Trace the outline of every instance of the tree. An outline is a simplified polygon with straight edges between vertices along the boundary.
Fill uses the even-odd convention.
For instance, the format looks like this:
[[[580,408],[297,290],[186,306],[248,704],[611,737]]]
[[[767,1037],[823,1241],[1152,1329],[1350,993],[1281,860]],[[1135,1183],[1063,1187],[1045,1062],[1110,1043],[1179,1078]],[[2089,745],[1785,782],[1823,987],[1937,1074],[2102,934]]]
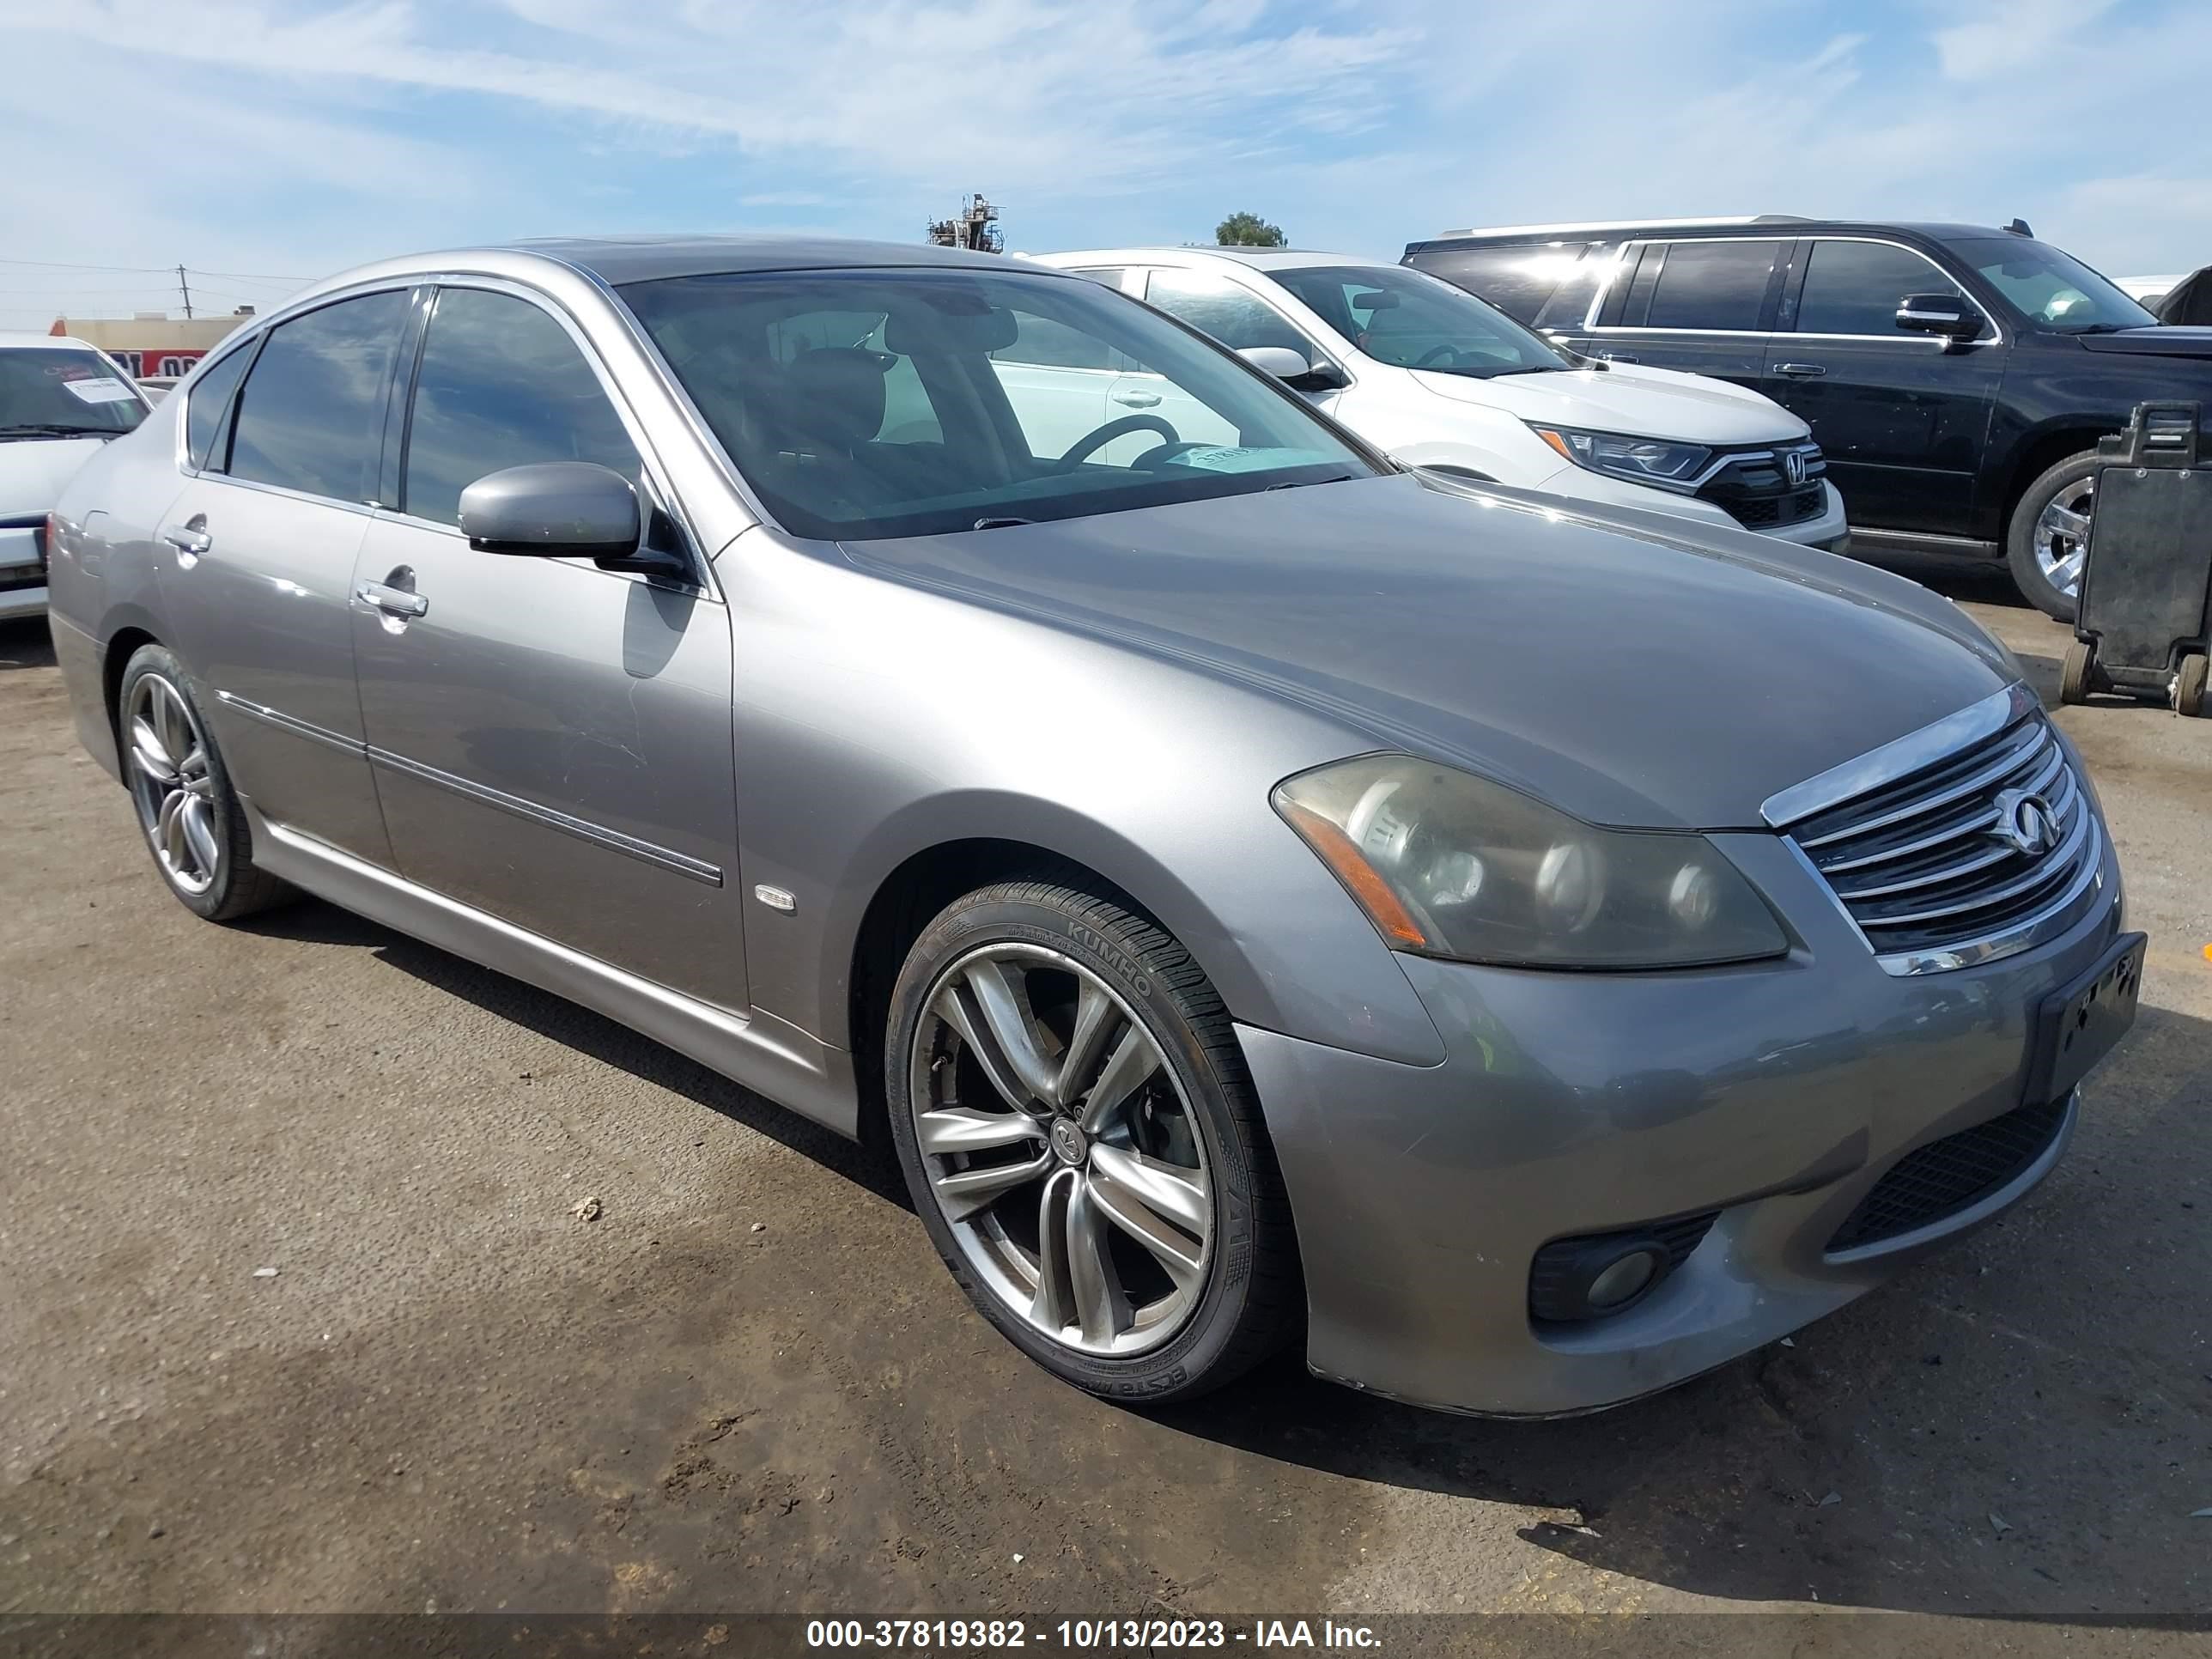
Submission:
[[[1216,228],[1217,245],[1268,247],[1279,247],[1286,245],[1287,239],[1279,227],[1263,220],[1254,213],[1241,211],[1231,214]]]

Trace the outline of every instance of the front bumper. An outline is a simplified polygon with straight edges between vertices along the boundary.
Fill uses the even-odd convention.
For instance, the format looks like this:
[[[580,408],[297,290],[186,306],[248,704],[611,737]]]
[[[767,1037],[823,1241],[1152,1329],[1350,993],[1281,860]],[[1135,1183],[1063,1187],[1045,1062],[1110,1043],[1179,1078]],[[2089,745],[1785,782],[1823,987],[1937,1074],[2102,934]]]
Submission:
[[[48,607],[48,592],[40,548],[41,530],[12,525],[0,527],[0,620],[43,614]]]
[[[1609,507],[1624,507],[1664,513],[1702,523],[1771,536],[1798,544],[1839,552],[1847,544],[1850,529],[1842,498],[1832,483],[1822,479],[1823,508],[1817,517],[1774,528],[1745,526],[1714,502],[1606,477],[1571,465],[1564,466],[1531,487],[1548,493]]]
[[[1904,979],[1887,975],[1820,883],[1772,836],[1715,837],[1791,921],[1799,941],[1788,957],[1732,969],[1644,975],[1550,974],[1402,958],[1444,1041],[1448,1058],[1433,1068],[1394,1064],[1240,1025],[1239,1035],[1291,1192],[1310,1297],[1309,1364],[1319,1374],[1411,1402],[1484,1413],[1545,1416],[1599,1408],[1684,1381],[1839,1308],[1927,1250],[1988,1219],[2036,1185],[2063,1151],[2073,1115],[2042,1154],[1998,1191],[1935,1224],[1838,1255],[1825,1247],[1870,1188],[1906,1152],[2021,1105],[2035,1012],[2046,994],[2086,969],[2120,931],[2119,870],[2108,845],[2102,872],[2106,898],[2075,930],[2045,949],[1972,969]],[[1531,1258],[1547,1242],[1717,1209],[1720,1218],[1674,1274],[1627,1311],[1583,1324],[1537,1328],[1528,1310]]]

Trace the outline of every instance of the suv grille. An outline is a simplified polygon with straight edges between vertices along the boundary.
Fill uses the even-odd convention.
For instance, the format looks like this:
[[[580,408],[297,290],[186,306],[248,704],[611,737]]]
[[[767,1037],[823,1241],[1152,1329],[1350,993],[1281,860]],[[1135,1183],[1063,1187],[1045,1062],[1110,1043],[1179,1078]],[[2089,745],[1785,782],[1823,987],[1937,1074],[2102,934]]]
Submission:
[[[2014,1181],[2044,1153],[2064,1126],[2069,1102],[2064,1100],[2021,1107],[1995,1119],[1923,1146],[1904,1156],[1873,1188],[1828,1242],[1827,1252],[1838,1253],[1899,1236],[1960,1212]]]
[[[1764,450],[1750,452],[1723,465],[1697,492],[1698,498],[1717,505],[1746,527],[1767,529],[1800,523],[1818,517],[1826,501],[1821,481],[1826,466],[1817,446],[1805,445],[1778,452]],[[1788,457],[1798,456],[1799,477],[1794,483],[1790,476]]]
[[[1810,860],[1872,947],[1893,973],[1964,966],[1978,943],[2061,911],[2079,899],[2100,863],[2101,841],[2096,818],[2062,746],[2039,709],[2033,709],[1995,735],[1906,776],[1789,826],[1788,836]]]

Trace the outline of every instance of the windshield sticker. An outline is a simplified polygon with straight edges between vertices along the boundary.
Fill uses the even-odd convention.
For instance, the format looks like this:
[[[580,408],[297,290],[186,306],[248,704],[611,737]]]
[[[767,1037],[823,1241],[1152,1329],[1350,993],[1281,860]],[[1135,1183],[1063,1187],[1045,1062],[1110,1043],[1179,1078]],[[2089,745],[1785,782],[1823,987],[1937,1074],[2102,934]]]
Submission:
[[[104,377],[64,380],[62,384],[66,390],[85,403],[95,404],[134,400],[135,393],[116,377]]]
[[[1333,458],[1319,452],[1297,448],[1203,446],[1172,457],[1170,464],[1218,472],[1249,472],[1328,463]]]

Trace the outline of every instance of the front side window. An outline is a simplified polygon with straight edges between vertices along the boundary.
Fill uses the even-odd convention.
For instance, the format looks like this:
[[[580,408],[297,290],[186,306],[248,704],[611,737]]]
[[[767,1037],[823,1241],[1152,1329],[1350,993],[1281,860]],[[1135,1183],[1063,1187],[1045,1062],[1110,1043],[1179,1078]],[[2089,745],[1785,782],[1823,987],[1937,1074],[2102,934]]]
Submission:
[[[2158,319],[2105,277],[2060,250],[2024,237],[2008,235],[1965,240],[1948,245],[2028,319],[2068,332],[2090,333],[2155,325]]]
[[[1569,367],[1559,353],[1510,317],[1453,285],[1407,268],[1393,266],[1324,266],[1270,271],[1270,275],[1359,351],[1385,364],[1477,378],[1559,370]]]
[[[1207,273],[1157,269],[1151,273],[1145,297],[1154,305],[1236,351],[1264,346],[1286,348],[1311,357],[1314,346],[1286,319],[1249,291],[1224,277]]]
[[[1758,330],[1780,244],[1771,241],[1685,241],[1668,245],[1650,286],[1647,310],[1640,320],[1644,326],[1686,330],[1747,331]],[[1651,267],[1653,249],[1647,251],[1637,280],[1640,284]]]
[[[554,461],[586,461],[607,466],[637,483],[641,474],[641,459],[595,374],[564,327],[538,306],[512,295],[455,287],[441,291],[424,339],[409,424],[402,508],[412,516],[455,525],[461,490],[483,476],[514,466]]]
[[[327,305],[274,327],[240,392],[229,469],[232,477],[347,501],[368,501],[377,494],[384,410],[394,356],[405,319],[406,295],[397,289]]]
[[[0,349],[0,439],[70,436],[76,434],[113,435],[135,428],[143,418],[147,409],[137,390],[98,354],[86,349],[41,347]]]
[[[1223,352],[1100,284],[1042,271],[918,268],[812,272],[739,272],[643,281],[620,290],[744,478],[780,525],[801,536],[852,540],[961,532],[988,525],[1061,519],[1373,474],[1373,466],[1285,392]],[[1108,400],[1100,377],[1002,363],[996,355],[1050,333],[1060,351],[1161,377],[1157,431],[1133,453],[1099,434],[1127,412]],[[893,407],[896,380],[911,373],[936,434],[902,442]],[[1069,382],[1087,382],[1091,402],[1071,416]]]
[[[193,468],[222,471],[227,461],[227,420],[234,392],[255,351],[250,343],[234,350],[202,372],[195,373],[183,388],[187,399],[186,440],[189,463]]]
[[[1895,313],[1905,295],[1938,293],[1964,297],[1958,286],[1926,259],[1911,251],[1885,243],[1823,239],[1812,244],[1796,311],[1796,328],[1798,332],[1897,337]]]
[[[1562,287],[1577,276],[1588,243],[1575,242],[1480,249],[1444,250],[1414,254],[1408,263],[1483,299],[1520,323],[1534,325]],[[1595,270],[1579,283],[1583,305],[1575,310],[1575,320],[1579,321],[1595,281]]]

